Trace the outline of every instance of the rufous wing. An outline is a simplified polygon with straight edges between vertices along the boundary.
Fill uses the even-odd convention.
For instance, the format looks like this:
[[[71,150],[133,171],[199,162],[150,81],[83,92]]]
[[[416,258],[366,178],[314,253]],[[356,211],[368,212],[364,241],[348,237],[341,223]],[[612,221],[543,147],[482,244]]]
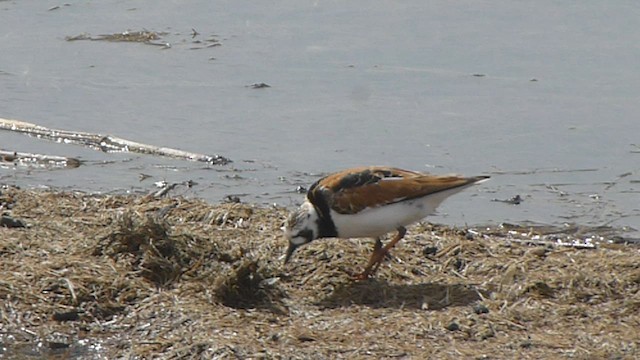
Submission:
[[[318,181],[310,190],[310,197],[323,197],[327,205],[336,212],[344,214],[353,214],[361,211],[366,208],[381,206],[409,199],[418,198],[431,194],[480,181],[483,177],[468,178],[457,176],[441,176],[426,174],[394,168],[380,167],[368,167],[351,169],[330,175]]]

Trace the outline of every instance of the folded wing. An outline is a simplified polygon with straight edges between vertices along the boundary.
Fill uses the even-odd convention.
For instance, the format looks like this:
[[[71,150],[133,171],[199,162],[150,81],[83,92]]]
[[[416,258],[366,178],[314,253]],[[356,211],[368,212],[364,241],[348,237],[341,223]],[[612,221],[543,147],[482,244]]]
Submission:
[[[481,180],[486,177],[478,177],[468,178],[456,176],[441,176],[426,174],[394,168],[380,167],[367,167],[347,170],[333,174],[321,179],[311,187],[308,194],[308,198],[321,200],[329,207],[338,213],[347,214],[354,214],[368,207],[375,207],[410,199],[421,197],[438,192],[470,184]]]

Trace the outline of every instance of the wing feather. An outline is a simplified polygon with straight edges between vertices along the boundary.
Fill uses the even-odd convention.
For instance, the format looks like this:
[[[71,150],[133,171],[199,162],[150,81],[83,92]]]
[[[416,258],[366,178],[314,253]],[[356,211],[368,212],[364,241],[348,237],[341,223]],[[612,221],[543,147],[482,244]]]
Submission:
[[[431,194],[477,182],[487,177],[474,177],[468,178],[450,175],[444,176],[426,174],[396,168],[380,167],[362,167],[347,170],[326,176],[313,184],[308,193],[309,199],[314,203],[318,201],[324,203],[324,208],[328,207],[339,213],[346,214],[354,214],[366,208],[381,206],[409,199],[418,198]]]

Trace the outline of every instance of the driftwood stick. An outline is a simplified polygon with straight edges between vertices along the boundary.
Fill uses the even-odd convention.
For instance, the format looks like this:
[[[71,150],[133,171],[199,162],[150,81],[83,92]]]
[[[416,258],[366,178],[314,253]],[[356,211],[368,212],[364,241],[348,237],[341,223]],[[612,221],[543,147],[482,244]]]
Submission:
[[[541,246],[558,247],[571,247],[576,249],[587,250],[597,249],[598,247],[596,243],[588,242],[579,240],[571,241],[567,241],[547,239],[507,239],[506,242],[511,242]]]
[[[50,129],[42,126],[17,120],[6,119],[0,118],[0,130],[14,131],[36,137],[64,143],[70,143],[83,145],[99,151],[108,152],[130,152],[170,157],[188,160],[205,162],[217,165],[224,165],[232,162],[228,158],[218,155],[207,155],[189,152],[171,148],[161,147],[139,143],[132,141],[109,135],[105,135],[83,132],[54,129]]]
[[[8,163],[25,165],[30,166],[55,167],[72,168],[76,168],[81,165],[81,161],[75,158],[50,155],[28,153],[9,151],[0,149],[0,163]]]

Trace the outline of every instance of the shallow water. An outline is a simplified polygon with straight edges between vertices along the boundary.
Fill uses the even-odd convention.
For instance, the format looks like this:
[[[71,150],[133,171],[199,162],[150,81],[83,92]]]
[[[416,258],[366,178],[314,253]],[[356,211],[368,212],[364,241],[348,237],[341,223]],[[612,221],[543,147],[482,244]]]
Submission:
[[[640,74],[638,66],[640,35],[636,30],[640,9],[632,2],[606,3],[591,1],[569,4],[548,1],[494,5],[489,2],[418,1],[395,3],[288,1],[261,3],[245,1],[191,1],[185,2],[111,1],[67,3],[16,1],[1,1],[0,6],[0,117],[18,119],[53,128],[110,134],[135,141],[207,154],[221,154],[235,161],[228,167],[131,154],[105,154],[78,146],[54,143],[0,131],[0,149],[76,157],[86,162],[77,169],[55,170],[8,165],[0,166],[0,182],[30,187],[46,186],[105,192],[150,192],[157,181],[196,181],[194,188],[178,187],[174,193],[205,198],[213,203],[235,194],[243,201],[291,206],[302,201],[297,186],[307,186],[321,174],[351,166],[382,164],[438,173],[491,174],[493,180],[448,200],[431,220],[447,224],[522,223],[601,225],[640,228],[640,138]],[[65,37],[87,34],[91,36],[143,30],[167,33],[153,44],[98,41],[65,41]],[[498,201],[518,195],[525,200],[517,206]],[[252,89],[254,83],[268,83],[270,88]],[[220,42],[221,46],[206,47],[211,38]],[[152,176],[141,182],[140,173]]]

